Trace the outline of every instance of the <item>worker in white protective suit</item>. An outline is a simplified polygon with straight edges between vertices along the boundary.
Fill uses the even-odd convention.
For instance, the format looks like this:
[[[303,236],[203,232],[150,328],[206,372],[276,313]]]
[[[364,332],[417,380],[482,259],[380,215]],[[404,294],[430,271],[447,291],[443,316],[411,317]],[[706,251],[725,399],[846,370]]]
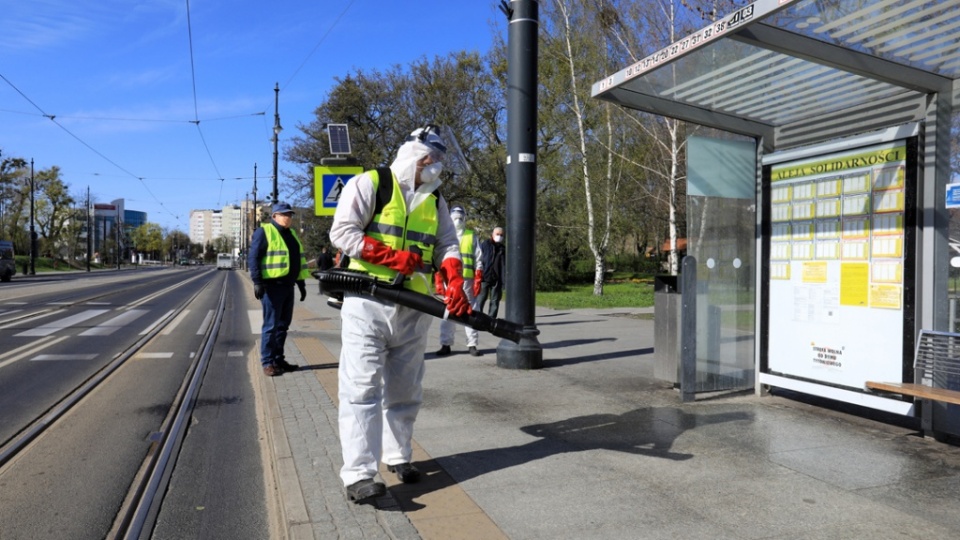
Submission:
[[[482,254],[479,242],[473,230],[466,227],[466,213],[462,206],[457,205],[452,208],[450,215],[455,227],[460,247],[461,259],[463,263],[463,288],[472,309],[476,309],[475,302],[475,297],[479,290],[482,268],[480,264]],[[440,322],[440,348],[434,354],[438,356],[446,356],[453,353],[452,348],[455,342],[455,334],[457,325],[451,321],[445,319]],[[483,355],[478,349],[478,340],[479,332],[470,326],[462,325],[465,330],[468,352],[472,356],[478,357]],[[445,287],[442,274],[438,272],[435,276],[436,280],[435,289],[438,294],[445,294]]]
[[[410,308],[374,298],[345,292],[342,310],[342,345],[339,366],[339,426],[344,465],[340,474],[350,500],[356,503],[385,495],[385,485],[375,480],[381,461],[405,483],[418,482],[421,473],[411,464],[413,427],[422,401],[422,383],[427,335],[432,317]],[[447,285],[445,300],[449,312],[460,316],[471,312],[462,285],[462,265],[456,233],[446,202],[437,190],[446,148],[434,125],[415,130],[404,142],[390,167],[367,171],[347,181],[339,199],[330,233],[331,242],[350,257],[349,269],[362,271],[384,281],[392,281],[400,272],[406,276],[403,287],[428,295],[433,287],[429,274],[437,268]]]

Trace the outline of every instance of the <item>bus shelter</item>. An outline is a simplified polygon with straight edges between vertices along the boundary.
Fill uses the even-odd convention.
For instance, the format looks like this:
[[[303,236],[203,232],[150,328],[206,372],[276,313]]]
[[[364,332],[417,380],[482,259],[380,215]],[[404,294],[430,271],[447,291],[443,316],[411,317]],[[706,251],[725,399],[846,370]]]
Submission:
[[[778,387],[905,415],[915,414],[912,398],[875,394],[865,389],[865,381],[912,382],[914,343],[920,329],[956,331],[954,304],[956,249],[960,218],[951,218],[960,202],[956,171],[960,64],[960,0],[758,0],[592,85],[593,97],[717,130],[724,136],[690,136],[687,147],[687,253],[694,256],[696,281],[697,384],[699,389]],[[949,405],[941,421],[960,417]]]

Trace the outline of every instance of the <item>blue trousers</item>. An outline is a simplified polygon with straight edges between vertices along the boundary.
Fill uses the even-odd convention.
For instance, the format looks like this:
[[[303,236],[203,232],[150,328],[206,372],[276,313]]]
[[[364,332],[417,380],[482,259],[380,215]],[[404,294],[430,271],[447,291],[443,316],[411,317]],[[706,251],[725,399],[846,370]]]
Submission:
[[[265,293],[261,300],[263,317],[260,352],[261,364],[265,367],[278,361],[285,360],[284,353],[284,346],[288,330],[293,316],[295,297],[295,284],[271,284],[265,285]]]

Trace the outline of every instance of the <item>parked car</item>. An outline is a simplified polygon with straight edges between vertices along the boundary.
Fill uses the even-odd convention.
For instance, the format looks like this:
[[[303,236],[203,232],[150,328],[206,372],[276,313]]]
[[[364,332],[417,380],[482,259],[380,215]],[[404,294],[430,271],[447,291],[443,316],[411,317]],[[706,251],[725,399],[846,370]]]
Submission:
[[[11,241],[0,241],[0,281],[5,282],[9,282],[16,273],[16,268],[13,245]]]

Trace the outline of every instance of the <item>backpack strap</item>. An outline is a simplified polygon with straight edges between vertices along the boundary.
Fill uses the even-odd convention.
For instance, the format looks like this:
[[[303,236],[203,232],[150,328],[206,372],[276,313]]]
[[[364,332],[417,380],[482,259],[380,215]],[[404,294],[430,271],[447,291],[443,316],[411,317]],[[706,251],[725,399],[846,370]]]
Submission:
[[[381,213],[383,209],[390,201],[392,197],[394,184],[392,170],[388,167],[382,167],[376,169],[378,177],[378,187],[376,197],[376,202],[373,215],[375,216]]]

